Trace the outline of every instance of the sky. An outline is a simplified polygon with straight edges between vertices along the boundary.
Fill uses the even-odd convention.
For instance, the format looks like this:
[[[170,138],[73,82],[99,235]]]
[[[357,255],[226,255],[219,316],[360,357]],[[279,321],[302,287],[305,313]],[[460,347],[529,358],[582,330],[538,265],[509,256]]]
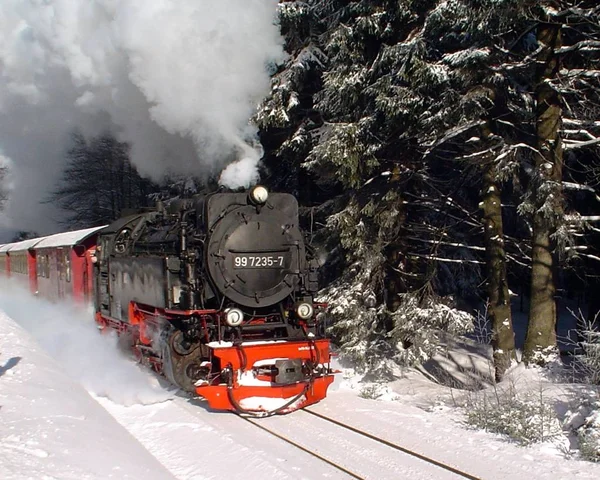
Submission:
[[[285,57],[282,38],[275,22],[277,0],[54,0],[39,1],[3,0],[0,4],[0,162],[10,165],[11,175],[6,181],[12,192],[6,211],[0,215],[0,230],[34,230],[41,234],[55,231],[59,212],[44,201],[60,177],[70,136],[76,128],[89,137],[109,130],[132,145],[132,160],[142,174],[157,180],[166,174],[218,175],[227,166],[233,164],[223,176],[222,182],[232,187],[247,186],[258,181],[257,167],[262,153],[254,127],[249,124],[249,119],[270,88],[270,73]]]

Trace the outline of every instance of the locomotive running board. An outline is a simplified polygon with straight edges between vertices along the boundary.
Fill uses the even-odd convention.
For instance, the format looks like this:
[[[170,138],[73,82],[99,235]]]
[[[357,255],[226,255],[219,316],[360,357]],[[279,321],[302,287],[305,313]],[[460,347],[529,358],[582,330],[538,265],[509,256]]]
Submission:
[[[286,413],[316,403],[326,397],[328,387],[334,381],[334,376],[329,369],[329,341],[323,339],[314,341],[256,342],[249,342],[234,346],[230,343],[216,343],[208,344],[214,356],[218,358],[223,368],[231,369],[231,382],[214,385],[201,385],[196,388],[196,393],[205,398],[212,409],[237,411],[241,413],[262,412],[263,414]],[[252,372],[256,363],[283,360],[299,360],[312,363],[316,367],[323,367],[327,373],[320,373],[293,383],[283,385],[262,381],[252,382],[245,384],[243,377],[245,373]]]

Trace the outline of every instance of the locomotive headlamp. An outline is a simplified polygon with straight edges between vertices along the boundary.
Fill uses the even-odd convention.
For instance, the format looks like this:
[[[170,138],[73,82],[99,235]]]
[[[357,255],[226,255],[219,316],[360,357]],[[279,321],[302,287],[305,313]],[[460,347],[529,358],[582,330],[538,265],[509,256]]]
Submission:
[[[242,322],[244,317],[243,313],[240,309],[236,308],[229,308],[224,311],[226,315],[225,320],[228,325],[232,327],[238,327]]]
[[[269,195],[267,190],[264,186],[257,185],[252,189],[250,193],[250,197],[253,203],[260,205],[266,203]]]
[[[308,303],[302,303],[296,306],[296,313],[299,318],[303,320],[307,320],[311,318],[313,316],[314,310],[312,305]]]

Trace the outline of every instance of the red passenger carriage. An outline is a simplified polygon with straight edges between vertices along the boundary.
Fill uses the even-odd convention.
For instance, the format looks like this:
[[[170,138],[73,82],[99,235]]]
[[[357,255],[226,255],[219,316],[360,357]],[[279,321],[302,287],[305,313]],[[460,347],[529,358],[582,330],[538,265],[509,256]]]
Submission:
[[[34,294],[38,294],[53,300],[59,300],[67,298],[73,299],[79,302],[87,302],[91,301],[93,281],[93,271],[92,256],[95,251],[97,234],[101,227],[87,229],[41,237],[3,245],[0,249],[0,274],[10,278],[16,282],[27,287]]]

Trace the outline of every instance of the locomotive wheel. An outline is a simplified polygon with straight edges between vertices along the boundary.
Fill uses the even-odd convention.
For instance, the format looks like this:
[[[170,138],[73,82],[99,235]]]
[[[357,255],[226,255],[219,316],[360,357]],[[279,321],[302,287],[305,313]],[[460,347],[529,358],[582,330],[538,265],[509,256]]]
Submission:
[[[179,355],[184,356],[188,355],[198,348],[199,344],[197,343],[191,343],[186,341],[182,331],[178,330],[171,334],[169,340],[171,349]]]
[[[201,355],[202,349],[200,349],[198,344],[193,344],[191,349],[186,349],[181,343],[182,335],[180,331],[176,331],[169,334],[168,341],[163,347],[163,369],[165,374],[170,381],[184,390],[188,392],[194,393],[196,388],[195,383],[199,380],[206,378],[209,373],[209,369],[201,366],[203,359]],[[179,352],[187,352],[183,354]]]
[[[196,389],[195,383],[199,380],[205,378],[209,372],[208,369],[200,366],[201,360],[200,358],[194,358],[188,356],[184,357],[181,357],[177,359],[173,359],[173,370],[175,377],[175,383],[183,389],[188,392],[194,393]]]

